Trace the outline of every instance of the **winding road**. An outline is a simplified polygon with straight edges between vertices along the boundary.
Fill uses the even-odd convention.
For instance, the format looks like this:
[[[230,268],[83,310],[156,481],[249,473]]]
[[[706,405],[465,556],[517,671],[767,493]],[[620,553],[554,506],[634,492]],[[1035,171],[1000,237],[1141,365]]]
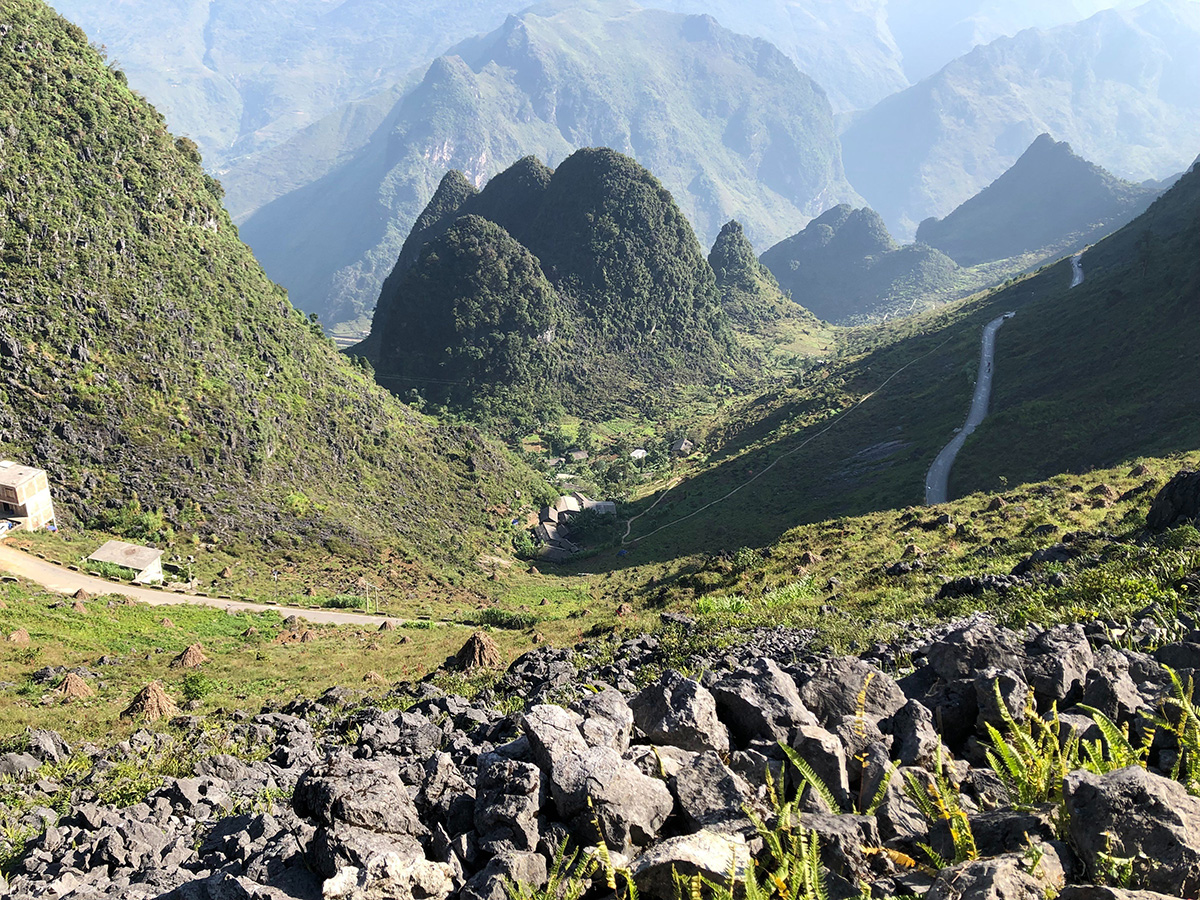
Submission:
[[[986,417],[992,385],[995,342],[996,333],[1006,320],[1016,314],[1010,312],[987,323],[983,332],[979,371],[972,403],[965,423],[952,440],[940,452],[931,466],[926,477],[925,505],[935,505],[947,502],[949,473],[957,455],[967,438]]]
[[[277,612],[283,615],[294,614],[312,623],[371,626],[378,626],[388,620],[399,624],[402,620],[393,617],[353,613],[347,611],[262,604],[193,595],[126,584],[118,584],[65,568],[0,543],[0,570],[36,583],[50,591],[69,595],[82,588],[93,595],[118,594],[151,605],[201,605],[230,611]]]
[[[1082,252],[1075,255],[1071,258],[1072,268],[1072,281],[1070,287],[1073,288],[1083,283],[1084,279],[1084,275],[1081,260]]]

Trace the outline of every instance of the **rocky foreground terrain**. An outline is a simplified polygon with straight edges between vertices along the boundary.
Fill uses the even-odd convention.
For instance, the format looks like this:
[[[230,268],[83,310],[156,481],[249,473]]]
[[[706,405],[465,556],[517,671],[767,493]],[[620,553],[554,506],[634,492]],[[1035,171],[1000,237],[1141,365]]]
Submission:
[[[14,898],[372,898],[504,900],[511,881],[544,887],[560,845],[604,850],[615,872],[618,896],[676,897],[675,872],[724,885],[775,869],[769,839],[790,833],[783,797],[799,796],[792,834],[816,833],[825,890],[833,897],[1139,899],[1200,895],[1200,732],[1190,678],[1200,666],[1200,629],[1186,611],[1147,610],[1144,620],[1122,629],[1101,621],[1013,632],[979,615],[843,658],[809,651],[810,634],[763,630],[742,646],[693,661],[694,678],[663,667],[658,638],[645,634],[613,648],[535,649],[513,663],[495,686],[470,701],[423,683],[397,685],[374,705],[347,707],[345,689],[256,714],[239,714],[219,743],[204,719],[177,719],[183,740],[144,730],[111,748],[79,748],[97,774],[186,754],[199,761],[146,794],[94,790],[84,778],[57,811],[43,805],[60,792],[40,764],[67,759],[72,752],[54,732],[31,732],[26,751],[0,756],[9,803],[25,803],[25,825],[35,830],[6,887]],[[1161,494],[1150,519],[1175,519],[1200,481],[1179,476]],[[486,662],[488,639],[477,634],[460,655],[460,666]],[[588,894],[609,895],[603,866],[589,874]],[[767,881],[766,896],[791,897],[791,893]],[[504,698],[523,698],[522,712]]]

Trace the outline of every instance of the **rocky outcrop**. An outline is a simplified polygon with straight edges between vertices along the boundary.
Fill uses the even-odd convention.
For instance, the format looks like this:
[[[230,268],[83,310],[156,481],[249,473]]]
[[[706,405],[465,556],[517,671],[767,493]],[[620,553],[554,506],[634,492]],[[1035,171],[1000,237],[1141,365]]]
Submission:
[[[1161,530],[1180,523],[1194,523],[1200,520],[1200,472],[1184,471],[1176,474],[1156,495],[1146,516],[1146,526],[1152,530]]]
[[[1167,777],[1180,750],[1165,734],[1155,737],[1144,768],[1067,775],[1064,791],[1070,846],[1060,841],[1055,805],[1016,808],[1001,778],[985,764],[986,729],[1058,708],[1062,725],[1094,740],[1099,734],[1080,704],[1101,708],[1138,740],[1171,687],[1161,661],[1191,662],[1196,641],[1174,641],[1149,654],[1114,646],[1103,626],[1074,625],[1014,632],[981,615],[871,649],[872,660],[814,655],[805,633],[776,630],[754,634],[746,644],[702,661],[702,680],[663,667],[656,638],[638,635],[587,669],[588,648],[535,650],[519,658],[497,683],[539,699],[515,714],[499,711],[488,691],[472,701],[444,694],[429,682],[396,685],[377,705],[347,706],[345,690],[231,720],[228,744],[208,746],[204,722],[180,716],[173,721],[198,752],[190,775],[170,778],[124,809],[103,804],[87,780],[74,789],[61,817],[37,804],[47,787],[41,764],[69,759],[74,751],[52,732],[30,731],[25,748],[0,757],[6,792],[19,791],[32,837],[10,876],[10,896],[198,900],[232,897],[404,898],[408,900],[505,900],[508,880],[545,884],[556,849],[605,845],[648,900],[676,900],[673,871],[723,881],[731,870],[745,877],[763,848],[753,820],[776,824],[768,786],[798,802],[798,827],[816,833],[826,885],[833,898],[857,897],[864,883],[878,895],[914,892],[930,897],[1041,898],[1051,891],[1076,900],[1125,900],[1194,895],[1200,886],[1200,801]],[[923,844],[952,859],[955,849],[944,819],[926,820],[917,801],[941,780],[970,823],[979,855],[929,875],[892,863],[905,855],[926,861]],[[180,749],[165,735],[141,731],[108,750],[84,747],[99,774],[128,759],[159,759]],[[1107,855],[1133,859],[1133,891],[1093,886]],[[781,744],[793,750],[829,789],[830,801],[798,775]],[[913,667],[899,681],[887,674],[902,655]],[[647,665],[662,673],[638,691],[633,686]],[[231,744],[251,750],[244,760],[228,754]]]

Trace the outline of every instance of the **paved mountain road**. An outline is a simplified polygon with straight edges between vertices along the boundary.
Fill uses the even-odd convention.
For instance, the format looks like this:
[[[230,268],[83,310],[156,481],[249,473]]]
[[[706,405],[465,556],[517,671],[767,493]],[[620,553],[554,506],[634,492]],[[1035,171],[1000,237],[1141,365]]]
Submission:
[[[1072,266],[1072,281],[1070,287],[1073,288],[1083,283],[1084,279],[1084,275],[1081,262],[1082,252],[1073,256],[1071,260]]]
[[[369,626],[378,626],[386,621],[399,622],[404,621],[393,617],[362,614],[336,610],[280,606],[214,598],[116,583],[62,567],[0,543],[0,571],[5,571],[38,584],[50,591],[65,594],[72,594],[81,588],[94,595],[115,594],[125,596],[152,605],[200,605],[231,611],[278,612],[282,615],[295,614],[312,623]]]
[[[993,320],[986,325],[983,332],[979,371],[971,407],[964,425],[936,457],[927,474],[925,499],[926,505],[935,505],[947,502],[949,473],[956,457],[966,439],[986,417],[992,385],[995,338],[997,332],[1006,319],[1010,318],[1015,314],[1010,312]]]

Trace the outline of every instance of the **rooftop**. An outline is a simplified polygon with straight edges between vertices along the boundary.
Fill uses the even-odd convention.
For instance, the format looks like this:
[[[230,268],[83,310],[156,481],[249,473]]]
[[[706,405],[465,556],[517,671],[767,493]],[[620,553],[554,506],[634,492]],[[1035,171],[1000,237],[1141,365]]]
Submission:
[[[20,486],[37,476],[42,470],[8,461],[2,461],[0,465],[0,484],[16,487]]]
[[[163,551],[110,539],[87,558],[92,561],[111,563],[141,572],[161,558]]]

